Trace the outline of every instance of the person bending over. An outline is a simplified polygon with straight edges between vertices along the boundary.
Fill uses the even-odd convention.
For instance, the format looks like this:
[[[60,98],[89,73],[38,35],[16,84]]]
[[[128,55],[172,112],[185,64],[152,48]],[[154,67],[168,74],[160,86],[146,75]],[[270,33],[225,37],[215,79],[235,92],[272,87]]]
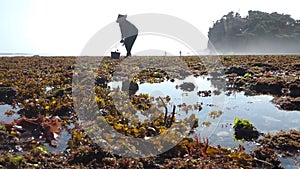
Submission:
[[[134,43],[136,39],[138,34],[138,30],[135,25],[134,25],[130,22],[127,19],[126,21],[127,15],[123,15],[119,14],[117,19],[116,22],[119,23],[120,28],[121,32],[121,40],[120,42],[124,44],[127,52],[126,57],[131,56],[131,50]]]

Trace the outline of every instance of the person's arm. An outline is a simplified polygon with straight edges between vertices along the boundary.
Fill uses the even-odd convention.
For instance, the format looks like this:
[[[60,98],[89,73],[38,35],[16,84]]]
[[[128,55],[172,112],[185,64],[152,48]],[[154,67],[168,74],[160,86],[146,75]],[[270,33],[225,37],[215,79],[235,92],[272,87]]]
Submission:
[[[123,31],[122,27],[120,27],[121,31],[121,39],[122,39],[126,38],[124,36],[124,29]]]
[[[124,43],[124,39],[122,35],[120,42],[120,43]]]
[[[121,28],[123,28],[121,24],[119,24],[121,33],[121,38],[120,43],[124,43],[124,30]]]

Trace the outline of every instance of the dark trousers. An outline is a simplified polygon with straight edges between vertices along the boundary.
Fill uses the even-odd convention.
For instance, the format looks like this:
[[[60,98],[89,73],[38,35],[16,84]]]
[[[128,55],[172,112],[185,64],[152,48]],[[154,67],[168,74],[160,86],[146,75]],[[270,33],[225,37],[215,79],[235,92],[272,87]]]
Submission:
[[[134,43],[137,37],[137,35],[133,35],[135,36],[132,36],[125,38],[124,42],[126,50],[127,50],[127,55],[125,56],[131,56],[131,50]]]

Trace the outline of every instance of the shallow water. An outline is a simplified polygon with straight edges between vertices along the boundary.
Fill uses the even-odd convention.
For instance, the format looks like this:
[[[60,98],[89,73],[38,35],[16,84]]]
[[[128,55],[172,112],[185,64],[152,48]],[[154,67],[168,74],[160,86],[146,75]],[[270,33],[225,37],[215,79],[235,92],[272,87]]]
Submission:
[[[205,76],[197,77],[189,76],[183,80],[175,79],[174,82],[167,81],[153,84],[145,83],[139,85],[139,89],[136,94],[143,93],[147,93],[155,97],[164,97],[168,95],[172,98],[169,105],[168,103],[168,109],[171,110],[172,106],[184,103],[188,105],[202,104],[202,111],[194,110],[189,110],[189,114],[194,113],[199,119],[199,126],[196,130],[196,133],[202,137],[208,137],[211,145],[219,145],[231,147],[243,144],[248,152],[257,145],[250,142],[234,142],[233,135],[233,127],[229,124],[233,123],[235,117],[245,119],[249,119],[260,132],[267,132],[274,133],[281,130],[288,130],[293,129],[300,130],[300,111],[291,111],[279,110],[271,101],[273,97],[268,95],[245,96],[243,92],[235,93],[234,92],[230,95],[226,95],[222,88],[224,81],[220,81],[218,82],[211,80],[211,77]],[[46,147],[51,151],[64,151],[67,146],[67,141],[71,136],[67,131],[63,130],[58,141],[58,147],[54,148],[49,146]],[[9,117],[4,114],[8,109],[17,112],[20,108],[14,109],[9,105],[0,105],[0,121],[11,122],[20,116],[16,113]],[[211,94],[213,95],[209,97],[199,97],[196,92],[204,90],[218,90],[222,92],[218,95]],[[179,86],[185,82],[190,82],[195,85],[195,89],[192,91],[187,91],[181,90]],[[297,159],[292,159],[282,158],[282,161],[287,168],[293,168],[294,164],[299,160],[298,156]],[[221,116],[214,119],[208,116],[208,113],[214,110],[220,110],[224,113]],[[122,87],[122,82],[112,82],[108,84],[111,88]],[[177,107],[175,111],[183,117],[186,116],[185,111],[181,110]],[[210,121],[211,125],[207,127],[200,125],[205,121]]]
[[[258,130],[264,133],[268,132],[273,133],[282,130],[287,130],[294,129],[299,130],[300,124],[300,111],[292,111],[278,110],[275,106],[271,101],[272,100],[272,96],[261,95],[248,97],[242,93],[238,93],[235,95],[226,97],[225,106],[223,110],[224,112],[221,117],[220,124],[229,123],[233,123],[234,118],[237,117],[250,120]],[[212,135],[213,136],[217,135],[219,131],[220,132],[224,131],[228,131],[227,128],[221,128],[218,126],[216,130]],[[227,142],[223,143],[221,141],[222,145],[227,144],[232,144]],[[218,140],[216,137],[216,143]]]
[[[217,83],[213,82],[209,76],[197,77],[190,76],[183,80],[176,79],[175,82],[166,81],[161,83],[149,84],[150,83],[139,84],[139,89],[136,94],[143,93],[147,93],[155,97],[164,97],[168,95],[171,97],[171,102],[168,107],[169,111],[173,105],[178,105],[184,103],[191,105],[203,103],[202,109],[201,111],[195,110],[190,110],[188,114],[193,113],[199,118],[199,126],[196,130],[196,134],[200,135],[200,137],[208,137],[211,145],[220,145],[227,147],[237,146],[241,144],[245,146],[247,153],[256,146],[255,143],[249,142],[242,143],[242,141],[234,142],[232,125],[231,125],[236,117],[250,120],[253,124],[260,132],[267,133],[267,132],[274,133],[283,130],[288,130],[293,129],[300,130],[300,111],[291,111],[279,110],[271,101],[273,97],[269,95],[246,96],[243,92],[233,93],[227,96],[220,86],[224,86],[224,81]],[[211,94],[213,95],[210,97],[199,97],[196,92],[210,89],[211,91],[218,90],[222,92],[218,95]],[[181,90],[180,88],[176,89],[176,85],[179,86],[185,82],[191,82],[196,86],[194,90],[189,92]],[[220,110],[224,113],[221,116],[214,119],[207,114],[214,110]],[[282,161],[287,168],[293,168],[295,160],[286,158]],[[122,87],[122,82],[112,82],[108,84],[111,88]],[[200,125],[205,121],[210,121],[211,125],[207,127]],[[181,115],[185,113],[177,107],[176,112]]]
[[[20,116],[17,112],[22,109],[18,108],[12,109],[14,108],[10,105],[4,104],[5,105],[0,105],[0,122],[7,122],[5,123],[13,122],[14,119],[19,119],[20,117]],[[52,147],[48,145],[50,144],[45,144],[48,150],[52,152],[64,151],[67,146],[68,146],[67,143],[70,138],[71,138],[71,134],[69,133],[64,129],[63,128],[60,135],[57,139],[57,147]],[[8,116],[4,113],[8,110],[12,110],[15,112],[12,116]],[[70,127],[72,127],[71,125]]]
[[[196,77],[190,76],[183,80],[175,80],[175,82],[166,81],[161,83],[152,84],[146,83],[139,85],[139,89],[136,94],[143,93],[147,93],[155,97],[164,97],[168,95],[171,97],[171,104],[167,107],[171,110],[172,105],[178,105],[184,103],[188,105],[192,105],[203,102],[203,108],[201,111],[195,110],[190,110],[189,113],[194,113],[199,119],[199,127],[197,129],[202,137],[211,137],[212,144],[220,144],[226,146],[231,146],[237,144],[226,141],[222,141],[222,139],[231,139],[233,142],[232,133],[232,128],[229,124],[233,123],[235,117],[245,119],[249,119],[259,131],[274,133],[280,130],[288,130],[293,129],[300,130],[300,111],[291,111],[279,110],[271,101],[273,97],[268,95],[247,96],[242,92],[230,94],[228,97],[223,90],[220,95],[213,95],[210,97],[199,97],[196,93],[200,90],[218,90],[211,82],[208,77]],[[184,82],[191,82],[195,84],[195,90],[190,92],[179,89],[176,89],[176,85],[182,84]],[[224,113],[219,117],[214,119],[208,116],[208,113],[214,110],[220,110]],[[112,82],[108,84],[112,88],[121,87],[122,86],[121,82]],[[210,121],[212,124],[208,127],[201,126],[203,121]],[[177,108],[175,112],[184,113]]]
[[[68,146],[68,144],[67,144],[70,138],[71,138],[71,134],[67,131],[64,129],[62,129],[62,130],[59,137],[57,139],[57,147],[53,147],[48,144],[45,144],[45,145],[48,151],[49,150],[51,152],[60,152],[65,150]]]
[[[16,112],[20,110],[20,108],[17,108],[13,109],[13,107],[11,105],[5,104],[4,105],[0,105],[0,122],[2,121],[7,122],[11,122],[15,119],[16,119],[20,117]],[[15,112],[15,113],[11,115],[13,116],[8,116],[4,113],[9,110],[10,110],[11,110]]]

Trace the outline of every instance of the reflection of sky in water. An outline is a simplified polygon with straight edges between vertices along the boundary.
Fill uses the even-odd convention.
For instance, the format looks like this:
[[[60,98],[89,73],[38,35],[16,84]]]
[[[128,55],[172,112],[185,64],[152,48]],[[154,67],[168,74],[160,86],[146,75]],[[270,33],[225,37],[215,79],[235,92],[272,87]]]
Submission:
[[[19,119],[20,117],[20,115],[16,113],[21,109],[19,108],[13,109],[11,105],[4,104],[6,105],[0,105],[0,122],[13,122],[14,119]],[[71,134],[70,134],[64,129],[62,129],[61,134],[57,139],[58,145],[57,147],[52,147],[47,144],[45,144],[48,150],[52,152],[64,151],[67,146],[68,146],[67,143],[70,138],[71,138]],[[8,110],[12,110],[15,112],[12,116],[8,116],[4,113]],[[70,125],[70,129],[71,128],[74,126]]]
[[[207,80],[207,77],[196,77],[190,76],[183,80],[176,79],[174,83],[167,81],[162,83],[152,84],[147,83],[139,85],[139,89],[136,94],[143,93],[147,93],[155,97],[159,96],[164,97],[168,94],[171,98],[171,103],[177,105],[183,103],[190,104],[203,103],[203,109],[199,112],[198,110],[190,111],[190,113],[194,113],[199,119],[199,126],[196,131],[201,137],[209,137],[209,140],[212,145],[233,146],[238,146],[239,144],[243,144],[247,150],[256,146],[252,143],[233,142],[233,127],[229,124],[233,123],[235,117],[245,119],[249,119],[259,131],[266,133],[267,132],[274,133],[281,130],[288,130],[293,129],[300,130],[300,111],[286,111],[277,109],[271,101],[273,97],[267,95],[249,96],[245,96],[243,92],[233,94],[229,96],[225,95],[224,92],[217,96],[212,94],[212,97],[198,97],[197,92],[201,90],[217,90],[213,86],[210,80]],[[184,83],[182,82],[191,82],[195,84],[196,88],[192,92],[188,92],[178,89],[174,86]],[[223,114],[219,117],[214,119],[208,116],[208,113],[213,110],[222,110]],[[121,82],[113,82],[108,85],[115,88],[119,85],[121,89]],[[205,121],[210,121],[212,124],[207,128],[200,125]],[[206,104],[213,104],[213,106],[209,106]],[[167,108],[171,110],[172,105]],[[176,111],[178,111],[177,107]]]
[[[5,105],[0,105],[0,122],[2,121],[7,122],[11,122],[15,119],[19,118],[19,116],[16,112],[20,109],[19,108],[13,109],[11,105],[3,104]],[[9,110],[10,110],[11,110],[15,112],[12,116],[8,116],[4,113]]]
[[[196,94],[200,90],[213,90],[216,88],[213,88],[210,81],[206,78],[200,77],[196,78],[192,76],[190,76],[182,80],[175,79],[175,82],[165,81],[167,82],[153,84],[145,83],[139,85],[139,89],[136,94],[145,93],[155,97],[160,97],[158,96],[164,97],[168,95],[171,97],[171,102],[176,105],[183,103],[190,104],[194,104],[198,102],[203,102],[203,100],[209,100],[216,103],[213,103],[221,106],[222,104],[220,101],[224,102],[223,101],[224,95],[219,96],[215,96],[207,98],[201,98]],[[189,92],[180,90],[181,89],[176,89],[176,85],[179,85],[185,82],[189,82],[194,83],[195,87],[194,91]],[[109,83],[110,88],[122,87],[122,82],[116,81],[118,82],[113,82]]]
[[[68,144],[67,144],[70,138],[71,138],[71,134],[67,131],[64,128],[63,130],[62,128],[61,133],[57,140],[57,147],[52,147],[48,144],[45,144],[45,145],[50,152],[55,152],[64,151],[68,146]]]
[[[245,96],[243,92],[233,94],[229,96],[225,95],[223,91],[219,96],[212,94],[212,97],[199,97],[197,94],[198,91],[209,90],[217,90],[206,77],[196,77],[190,76],[183,80],[175,79],[175,82],[165,81],[167,82],[152,84],[145,83],[139,85],[139,89],[136,94],[143,93],[147,93],[152,96],[157,97],[164,97],[168,95],[171,97],[171,102],[167,105],[170,112],[173,105],[178,105],[184,103],[188,105],[192,105],[203,102],[203,108],[201,111],[195,110],[189,111],[189,115],[193,112],[199,119],[199,126],[196,131],[201,137],[209,137],[210,144],[215,145],[230,146],[228,147],[236,146],[239,144],[243,144],[249,152],[249,149],[256,146],[252,143],[248,143],[234,142],[232,134],[233,133],[233,129],[230,123],[233,123],[235,117],[237,117],[250,120],[258,130],[265,133],[268,132],[274,133],[280,130],[288,130],[293,129],[300,130],[300,111],[286,111],[277,109],[271,101],[273,97],[267,95],[249,96]],[[11,122],[20,116],[16,113],[11,118],[4,114],[8,109],[17,112],[20,109],[14,109],[9,105],[0,105],[0,121]],[[58,147],[56,148],[46,147],[51,151],[60,151],[65,149],[67,145],[66,143],[71,136],[67,131],[62,130],[61,136],[58,140]],[[185,82],[192,82],[195,86],[194,91],[189,92],[180,90],[180,88],[176,89],[176,85],[179,85]],[[213,110],[222,110],[223,114],[220,117],[213,119],[207,115]],[[122,87],[122,82],[113,82],[109,83],[110,88]],[[200,125],[205,121],[210,121],[212,124],[207,128]],[[181,110],[180,114],[182,118],[186,117],[185,112]],[[283,160],[286,166],[288,167],[289,160]],[[178,106],[175,112],[179,111]],[[212,104],[214,106],[208,106],[208,104]]]
[[[55,87],[46,86],[46,91],[44,92],[47,92],[53,89]]]
[[[187,79],[181,80],[176,79],[174,83],[167,81],[162,83],[152,84],[145,83],[139,85],[139,89],[136,94],[143,93],[147,93],[155,97],[159,96],[164,97],[168,95],[171,97],[171,103],[168,107],[171,111],[172,106],[184,103],[193,105],[197,103],[203,103],[203,108],[199,113],[198,110],[190,111],[190,113],[195,113],[199,120],[199,126],[204,121],[209,121],[213,124],[208,127],[199,127],[198,130],[202,137],[228,137],[228,139],[232,139],[232,131],[231,127],[220,127],[223,125],[232,123],[235,117],[237,117],[250,120],[257,128],[259,130],[263,132],[269,132],[273,133],[282,129],[284,130],[288,130],[293,128],[299,130],[300,122],[300,111],[286,111],[277,109],[271,101],[273,97],[268,95],[246,96],[242,92],[230,95],[230,96],[225,95],[224,92],[217,96],[212,94],[212,97],[199,97],[196,93],[200,90],[215,90],[210,81],[203,77],[196,78],[190,75]],[[179,89],[176,89],[176,85],[182,84],[184,82],[191,82],[195,84],[196,88],[191,92],[183,91]],[[214,119],[210,118],[207,114],[213,110],[222,110],[223,112],[221,117]],[[108,83],[113,88],[118,86],[121,88],[121,82]],[[222,142],[216,138],[211,141],[218,143]],[[232,143],[227,141],[222,144],[229,145]],[[208,104],[213,104],[213,106],[208,106]],[[176,111],[178,111],[177,107]]]
[[[277,109],[271,101],[272,100],[272,96],[261,95],[248,97],[242,93],[238,93],[235,95],[231,95],[226,98],[225,106],[223,110],[224,112],[219,123],[217,128],[213,129],[214,131],[211,136],[211,140],[214,145],[221,144],[225,146],[231,146],[241,144],[241,142],[233,143],[232,133],[233,129],[230,127],[226,127],[222,128],[221,126],[227,123],[233,123],[234,118],[237,117],[244,119],[249,119],[259,131],[266,133],[267,132],[274,133],[281,130],[287,130],[294,129],[299,130],[300,122],[300,111],[286,111]],[[245,143],[246,146],[250,143]],[[211,128],[211,126],[207,128]]]

